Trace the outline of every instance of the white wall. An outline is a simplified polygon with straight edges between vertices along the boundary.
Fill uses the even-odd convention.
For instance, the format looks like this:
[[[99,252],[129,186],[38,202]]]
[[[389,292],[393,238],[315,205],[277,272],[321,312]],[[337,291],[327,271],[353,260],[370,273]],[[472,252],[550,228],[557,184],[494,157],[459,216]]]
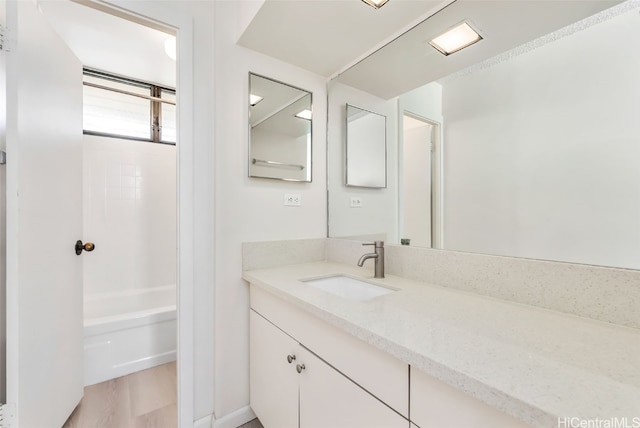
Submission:
[[[157,287],[176,283],[176,146],[169,145],[85,135],[83,143],[83,177],[84,239],[95,243],[97,248],[83,259],[85,298],[96,294]]]
[[[262,160],[275,161],[295,165],[301,165],[306,167],[304,169],[281,166],[271,166],[258,163],[250,165],[251,175],[261,177],[283,178],[297,180],[306,180],[308,175],[308,168],[307,163],[309,144],[309,134],[305,134],[300,136],[292,136],[281,132],[277,132],[257,126],[252,129],[251,153],[251,157]]]
[[[435,122],[442,123],[443,119],[442,112],[442,87],[438,82],[433,82],[401,95],[398,99],[398,106],[401,115],[407,112],[412,113],[421,117]]]
[[[215,30],[215,180],[216,218],[215,309],[215,329],[209,333],[215,335],[215,417],[220,419],[249,404],[248,353],[248,286],[241,278],[241,242],[252,241],[326,237],[326,187],[325,166],[326,80],[322,77],[235,45],[238,35],[238,1],[215,1],[216,20],[212,25]],[[248,177],[248,74],[251,71],[313,92],[313,174],[311,183],[296,183]],[[299,207],[283,207],[283,193],[300,193],[303,205]]]
[[[333,237],[362,237],[368,239],[375,238],[393,242],[397,242],[398,206],[397,191],[398,187],[397,150],[397,116],[396,99],[385,100],[332,80],[330,87],[328,150],[329,162],[328,179],[330,216],[329,235]],[[354,106],[386,116],[387,132],[387,188],[376,189],[357,187],[346,187],[345,179],[346,103]],[[362,199],[362,208],[350,208],[350,200],[352,196]]]
[[[386,117],[375,113],[364,112],[358,109],[359,113],[348,118],[347,131],[347,152],[346,156],[347,162],[346,167],[347,183],[352,186],[359,186],[377,188],[386,187],[387,158],[386,141]]]
[[[640,62],[632,47],[640,43],[640,28],[637,24],[637,10],[625,14],[491,67],[446,83],[443,90],[445,125],[445,240],[447,249],[636,268],[640,268],[640,146],[638,142],[640,108]]]

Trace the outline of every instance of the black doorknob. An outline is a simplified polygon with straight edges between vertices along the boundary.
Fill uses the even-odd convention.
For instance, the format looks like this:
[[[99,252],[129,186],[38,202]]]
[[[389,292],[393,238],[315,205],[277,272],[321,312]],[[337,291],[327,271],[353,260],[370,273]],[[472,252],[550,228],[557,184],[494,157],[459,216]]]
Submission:
[[[95,248],[95,244],[90,242],[84,243],[80,240],[78,240],[75,245],[75,251],[76,255],[80,255],[81,254],[83,250],[89,252],[93,251]]]

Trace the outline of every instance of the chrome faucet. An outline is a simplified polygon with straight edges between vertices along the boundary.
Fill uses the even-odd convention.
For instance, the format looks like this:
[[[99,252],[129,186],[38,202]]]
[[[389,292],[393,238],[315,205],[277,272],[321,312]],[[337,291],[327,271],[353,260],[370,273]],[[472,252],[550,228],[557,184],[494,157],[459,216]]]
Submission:
[[[375,252],[373,253],[367,253],[362,256],[359,260],[357,264],[359,267],[363,267],[364,262],[368,259],[372,258],[375,259],[375,273],[374,278],[384,278],[384,241],[374,241],[374,243],[368,243],[362,244],[363,246],[370,245],[374,246]]]

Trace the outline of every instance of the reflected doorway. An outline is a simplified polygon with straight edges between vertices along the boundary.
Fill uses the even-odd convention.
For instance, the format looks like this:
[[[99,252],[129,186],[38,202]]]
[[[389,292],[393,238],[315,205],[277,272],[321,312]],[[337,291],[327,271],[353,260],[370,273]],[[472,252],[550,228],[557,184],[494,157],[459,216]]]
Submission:
[[[400,214],[400,234],[401,244],[422,247],[438,248],[440,235],[437,219],[438,196],[437,187],[439,182],[440,124],[436,122],[406,111],[402,115],[400,147],[400,190],[399,194]]]

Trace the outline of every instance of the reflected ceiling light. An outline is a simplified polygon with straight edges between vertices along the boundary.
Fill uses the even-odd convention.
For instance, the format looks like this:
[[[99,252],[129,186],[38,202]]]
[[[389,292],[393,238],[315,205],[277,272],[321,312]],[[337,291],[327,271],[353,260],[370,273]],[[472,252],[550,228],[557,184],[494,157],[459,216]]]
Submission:
[[[362,1],[376,9],[378,9],[384,5],[388,0],[362,0]]]
[[[254,106],[260,102],[263,98],[263,97],[257,95],[251,94],[250,95],[250,106]]]
[[[164,46],[166,55],[173,60],[176,61],[177,57],[176,52],[176,37],[172,36],[165,40]]]
[[[302,119],[311,120],[312,116],[312,114],[311,110],[307,109],[305,109],[294,115],[297,117]]]
[[[440,52],[446,56],[451,54],[482,40],[482,38],[468,23],[464,22],[452,28],[443,34],[431,40],[429,43]]]

